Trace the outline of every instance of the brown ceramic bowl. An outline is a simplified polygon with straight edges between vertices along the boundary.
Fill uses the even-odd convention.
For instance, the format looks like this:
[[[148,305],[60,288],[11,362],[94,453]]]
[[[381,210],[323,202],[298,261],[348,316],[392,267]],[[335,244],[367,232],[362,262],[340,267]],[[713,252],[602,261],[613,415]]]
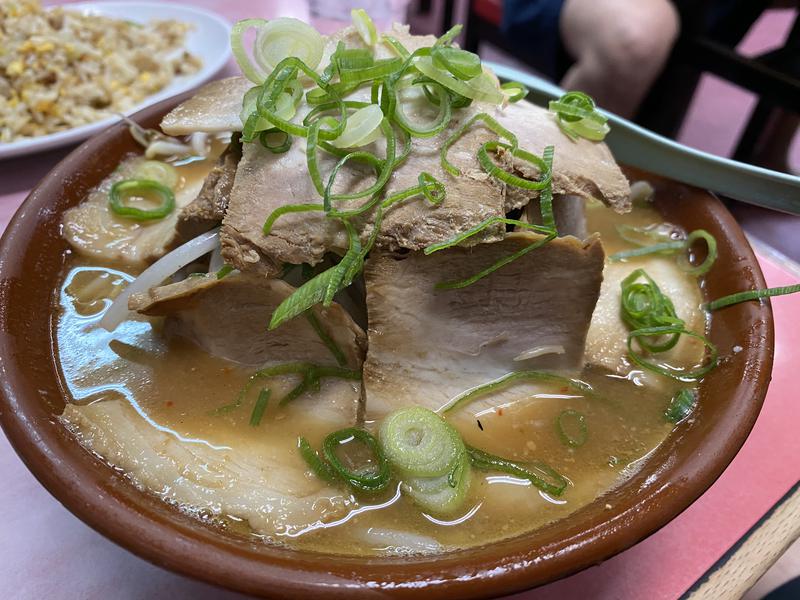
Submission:
[[[157,565],[234,590],[278,598],[369,598],[378,597],[453,598],[486,598],[537,586],[599,563],[650,535],[683,511],[717,479],[743,444],[758,415],[770,378],[773,350],[773,328],[770,304],[745,303],[714,313],[710,337],[724,359],[703,381],[695,420],[681,425],[628,482],[566,519],[524,536],[483,547],[430,558],[362,559],[292,551],[234,537],[183,514],[130,484],[122,475],[79,446],[56,418],[66,402],[53,340],[55,294],[61,278],[67,244],[59,234],[62,211],[76,204],[113,169],[123,155],[138,148],[121,123],[83,144],[58,165],[32,192],[8,227],[0,245],[0,363],[2,367],[0,420],[9,440],[33,474],[66,507],[93,528],[133,552]],[[722,204],[710,193],[651,176],[656,188],[659,207],[667,219],[688,229],[705,228],[719,240],[719,261],[702,285],[708,299],[739,290],[765,286],[763,276],[744,234]],[[146,127],[155,127],[175,100],[159,104],[137,115],[136,120]],[[744,349],[734,354],[735,344]]]

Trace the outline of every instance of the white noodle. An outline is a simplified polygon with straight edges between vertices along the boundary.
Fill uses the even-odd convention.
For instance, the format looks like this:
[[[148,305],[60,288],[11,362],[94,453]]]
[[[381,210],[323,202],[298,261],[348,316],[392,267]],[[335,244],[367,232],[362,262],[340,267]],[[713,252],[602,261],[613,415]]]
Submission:
[[[171,275],[202,256],[212,251],[219,246],[219,228],[215,228],[187,242],[164,256],[145,270],[121,292],[109,307],[100,322],[100,326],[109,331],[113,331],[126,317],[129,311],[128,306],[128,300],[133,294],[143,292],[160,284]]]
[[[190,140],[190,144],[194,155],[204,157],[208,155],[208,134],[203,132],[196,132],[191,135]]]
[[[224,265],[224,261],[221,254],[221,243],[213,251],[210,258],[208,272],[211,273],[215,273],[221,269]]]
[[[177,142],[161,140],[156,140],[147,146],[145,153],[146,158],[150,159],[159,156],[167,156],[184,157],[192,154],[192,148],[188,145]]]
[[[519,361],[527,360],[549,354],[565,354],[565,348],[561,345],[541,345],[529,349],[521,353],[512,360]]]

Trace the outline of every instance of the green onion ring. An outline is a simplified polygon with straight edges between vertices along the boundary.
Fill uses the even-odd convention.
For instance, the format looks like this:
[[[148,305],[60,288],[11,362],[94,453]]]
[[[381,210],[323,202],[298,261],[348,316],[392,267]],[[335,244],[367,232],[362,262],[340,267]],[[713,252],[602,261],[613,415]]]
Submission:
[[[457,431],[439,415],[421,406],[413,406],[394,411],[384,419],[379,432],[379,438],[382,451],[395,470],[403,477],[439,477],[451,472],[463,453],[463,444]]]
[[[286,132],[276,129],[267,129],[260,133],[259,138],[261,145],[272,153],[275,154],[285,153],[291,148],[292,142],[292,137]],[[267,136],[275,134],[283,135],[283,139],[279,144],[275,145],[270,144]]]
[[[518,146],[517,137],[486,112],[482,112],[475,115],[468,120],[447,139],[440,150],[440,160],[443,169],[454,176],[458,176],[462,174],[457,168],[448,161],[447,154],[452,145],[454,145],[472,125],[481,120],[485,126],[499,136],[506,138],[511,143],[511,147],[516,150]]]
[[[562,495],[569,483],[567,479],[547,464],[539,461],[534,461],[523,463],[504,458],[467,445],[466,447],[473,467],[485,471],[496,471],[503,472],[518,478],[527,480],[540,490],[553,496],[558,497]]]
[[[449,94],[445,88],[436,82],[431,82],[427,85],[432,86],[439,101],[439,111],[436,117],[431,123],[424,127],[416,126],[409,121],[402,108],[402,102],[395,102],[395,109],[393,115],[395,124],[413,136],[423,138],[432,137],[437,135],[447,127],[452,117],[452,112]]]
[[[631,331],[650,327],[665,326],[684,327],[684,321],[677,316],[672,302],[669,297],[664,294],[654,280],[642,269],[636,269],[621,281],[621,318]],[[652,343],[641,338],[638,343],[647,351],[651,353],[664,352],[674,347],[680,338],[680,334],[673,334],[661,343]],[[646,282],[637,282],[639,278],[644,278]]]
[[[320,479],[328,483],[334,483],[339,479],[335,470],[321,457],[317,451],[312,448],[307,439],[302,436],[298,438],[298,449],[301,456],[314,474]]]
[[[694,231],[690,232],[686,240],[686,248],[688,253],[695,242],[702,239],[707,244],[707,251],[706,258],[698,265],[693,265],[688,258],[688,254],[684,256],[683,261],[679,260],[679,264],[687,273],[697,276],[705,275],[711,268],[718,257],[717,242],[713,235],[703,229],[699,229]]]
[[[485,171],[490,175],[509,185],[528,190],[541,190],[550,185],[552,171],[543,159],[529,152],[498,141],[490,141],[483,144],[478,152],[478,160]],[[494,151],[500,147],[511,153],[513,157],[521,159],[532,164],[540,170],[540,179],[533,181],[514,175],[495,164],[488,154],[489,151]]]
[[[389,463],[383,454],[377,439],[368,432],[362,429],[351,427],[330,433],[323,442],[323,455],[335,472],[354,488],[366,492],[376,492],[385,489],[389,482],[390,476]],[[364,445],[370,450],[377,461],[377,471],[370,473],[361,473],[348,469],[341,461],[336,452],[338,446],[351,439]]]
[[[582,446],[588,440],[588,428],[585,416],[581,413],[572,409],[567,409],[558,414],[555,420],[556,428],[560,439],[562,443],[570,447],[575,448]],[[565,426],[565,419],[574,420],[578,428],[578,432],[577,436],[570,435]]]
[[[506,94],[507,98],[510,103],[515,103],[523,99],[528,95],[529,91],[527,87],[520,83],[515,81],[512,81],[501,84],[500,88],[503,93]]]
[[[697,276],[706,274],[712,267],[718,255],[717,242],[713,235],[701,229],[690,232],[685,240],[678,240],[666,242],[619,252],[608,257],[610,263],[655,254],[672,254],[683,252],[678,258],[678,263],[681,268],[688,273]],[[707,256],[700,265],[694,265],[689,261],[688,254],[697,240],[703,240],[707,246]]]
[[[351,200],[373,195],[383,189],[392,173],[395,158],[396,146],[396,137],[388,119],[384,118],[380,127],[386,138],[386,152],[385,163],[373,185],[362,191],[344,194],[333,194],[332,190],[337,173],[345,164],[355,156],[359,156],[363,158],[370,153],[362,152],[353,152],[339,160],[332,171],[327,184],[323,198],[323,203],[326,212],[330,212],[332,203],[336,201]]]
[[[466,391],[453,398],[438,411],[444,414],[451,412],[472,402],[477,398],[497,391],[520,381],[540,381],[568,386],[581,394],[588,395],[593,394],[591,386],[579,380],[567,378],[547,372],[527,370],[511,372],[494,380]]]
[[[627,339],[628,355],[633,362],[643,368],[670,378],[682,381],[694,381],[700,379],[718,365],[718,351],[715,345],[704,336],[687,330],[681,326],[659,326],[639,329],[630,332]],[[632,347],[633,341],[643,337],[659,337],[673,334],[678,334],[693,337],[701,341],[709,351],[710,355],[708,361],[703,365],[691,371],[682,371],[672,368],[668,368],[648,361]]]
[[[688,417],[693,410],[697,402],[697,394],[696,390],[684,388],[676,393],[671,400],[669,405],[664,413],[665,418],[670,422],[676,424]]]
[[[162,219],[170,214],[175,209],[175,198],[171,189],[156,181],[143,179],[132,179],[115,182],[111,188],[109,194],[109,207],[115,214],[129,219],[142,221]],[[123,204],[123,200],[130,195],[143,193],[154,192],[160,196],[162,201],[160,205],[153,209],[142,209],[128,206]]]

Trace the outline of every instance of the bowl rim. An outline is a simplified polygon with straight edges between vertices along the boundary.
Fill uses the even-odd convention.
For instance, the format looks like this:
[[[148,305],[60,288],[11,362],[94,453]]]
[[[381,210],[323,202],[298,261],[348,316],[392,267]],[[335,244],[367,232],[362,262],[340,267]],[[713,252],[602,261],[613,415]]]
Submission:
[[[533,533],[481,547],[427,558],[399,559],[353,558],[309,553],[242,542],[169,508],[154,496],[140,491],[104,463],[90,476],[85,461],[101,462],[79,446],[58,423],[43,423],[25,407],[26,382],[16,357],[16,339],[7,333],[13,311],[8,290],[20,276],[19,258],[28,248],[28,236],[47,219],[60,219],[61,213],[51,207],[53,197],[78,168],[126,134],[125,124],[116,124],[79,146],[50,171],[30,193],[11,220],[0,241],[0,359],[5,365],[5,377],[0,380],[0,423],[17,454],[43,486],[70,511],[102,535],[152,563],[204,581],[246,593],[283,598],[301,598],[309,594],[327,598],[363,598],[413,595],[426,598],[484,598],[521,591],[559,579],[605,560],[651,535],[687,508],[716,481],[744,443],[760,411],[770,379],[774,341],[771,303],[739,305],[738,311],[750,317],[753,339],[761,341],[744,349],[750,373],[737,384],[736,408],[725,422],[736,423],[727,436],[708,449],[712,458],[688,457],[679,473],[669,479],[669,485],[655,486],[635,475],[641,498],[592,527],[578,531],[558,521]],[[689,193],[702,196],[731,247],[736,248],[748,281],[756,287],[767,287],[757,261],[741,229],[719,200],[709,193],[686,187]],[[562,530],[560,542],[539,546],[535,555],[520,543],[558,525]],[[134,115],[136,121],[153,121],[188,95],[160,102]],[[691,425],[670,435],[672,446],[691,433]],[[666,466],[657,467],[655,475],[667,474]]]

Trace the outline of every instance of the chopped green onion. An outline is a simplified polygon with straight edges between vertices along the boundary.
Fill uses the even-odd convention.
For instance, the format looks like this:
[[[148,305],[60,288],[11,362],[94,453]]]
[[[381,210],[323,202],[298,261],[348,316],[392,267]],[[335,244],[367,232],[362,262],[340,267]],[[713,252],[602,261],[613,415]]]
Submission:
[[[574,141],[580,137],[595,141],[602,141],[610,130],[606,118],[597,110],[593,98],[581,92],[574,91],[565,93],[559,100],[549,102],[549,110],[555,114],[556,120],[561,130]]]
[[[360,8],[351,10],[351,16],[354,27],[366,44],[371,47],[376,45],[379,39],[376,28],[372,20],[364,9]]]
[[[352,278],[348,279],[351,269],[352,262],[357,262],[360,255],[360,244],[353,245],[358,242],[351,237],[351,247],[345,257],[336,265],[324,271],[305,283],[290,296],[285,299],[275,310],[270,320],[269,329],[273,330],[285,322],[303,313],[316,304],[327,301],[336,293],[351,283]]]
[[[335,147],[342,148],[350,148],[367,145],[376,140],[380,134],[380,127],[384,116],[379,106],[374,104],[370,104],[355,111],[352,115],[348,116],[344,130],[340,136],[331,142]]]
[[[334,432],[328,435],[323,442],[323,455],[337,475],[354,488],[366,492],[377,492],[386,488],[389,482],[390,476],[389,463],[383,454],[380,446],[375,437],[365,430],[351,427]],[[357,442],[362,444],[371,452],[377,464],[375,469],[365,470],[353,470],[344,465],[336,451],[343,445],[350,442]]]
[[[414,65],[421,73],[440,84],[449,90],[467,98],[496,105],[501,104],[505,97],[500,91],[494,79],[488,74],[484,72],[466,81],[461,80],[451,74],[448,70],[437,67],[430,56],[419,56]]]
[[[516,136],[503,126],[495,119],[486,112],[482,112],[475,115],[466,122],[447,139],[440,150],[440,159],[442,168],[452,175],[457,176],[461,175],[461,172],[447,160],[447,154],[452,145],[454,145],[472,125],[481,120],[486,127],[498,135],[508,139],[513,149],[516,149],[518,144]]]
[[[225,263],[216,273],[217,280],[222,279],[232,272],[235,268],[231,265]]]
[[[280,401],[279,405],[284,406],[287,402],[286,398],[294,393],[290,400],[295,398],[305,391],[310,390],[318,391],[320,387],[320,380],[325,377],[330,377],[342,379],[361,380],[361,372],[333,366],[322,366],[306,362],[290,362],[263,368],[252,374],[237,396],[234,402],[223,406],[215,410],[213,414],[224,414],[241,406],[248,393],[258,381],[276,376],[293,374],[302,376],[301,384],[302,388],[298,393],[296,387],[285,397]]]
[[[274,69],[287,57],[293,57],[305,63],[311,70],[316,69],[320,62],[324,51],[325,39],[316,29],[300,20],[292,18],[282,17],[270,21],[258,29],[254,52],[254,58],[267,71]]]
[[[375,64],[375,60],[372,51],[368,49],[358,48],[347,48],[343,46],[339,46],[331,60],[335,63],[337,72],[341,74],[342,71],[355,71],[370,67]]]
[[[438,134],[446,128],[452,117],[452,109],[448,92],[444,87],[435,82],[430,82],[422,88],[428,93],[435,95],[439,108],[439,112],[433,121],[425,126],[419,126],[412,123],[407,117],[403,109],[401,102],[394,102],[394,120],[397,125],[410,134],[415,137],[432,137]],[[393,89],[390,85],[387,89],[387,93],[394,93]],[[432,93],[429,88],[433,89]]]
[[[701,229],[690,232],[685,240],[678,240],[660,243],[630,250],[619,252],[609,256],[609,262],[615,262],[655,254],[674,254],[679,253],[678,262],[682,269],[690,274],[698,276],[706,274],[712,267],[718,255],[716,239],[706,231]],[[706,258],[698,265],[693,265],[687,256],[695,242],[702,239],[706,243],[707,249]]]
[[[322,204],[294,204],[284,205],[277,208],[269,215],[262,229],[265,236],[270,234],[274,224],[277,219],[285,214],[301,212],[322,211],[324,208]]]
[[[271,393],[270,389],[266,388],[266,389],[261,390],[259,394],[250,418],[250,425],[255,427],[259,425],[263,416],[265,410]]]
[[[350,89],[355,86],[378,79],[385,78],[398,72],[402,67],[404,63],[403,59],[397,58],[388,58],[386,59],[376,60],[371,66],[358,69],[344,70],[340,71],[340,83]]]
[[[346,357],[336,342],[323,327],[312,310],[306,313],[308,321],[323,343],[335,358],[339,366],[344,366],[348,363]]]
[[[261,145],[274,154],[286,153],[291,147],[292,143],[292,137],[287,133],[276,128],[272,128],[261,132],[259,138]],[[277,144],[270,142],[269,136],[274,136],[272,135],[282,136]]]
[[[481,60],[476,54],[461,49],[448,46],[439,46],[433,48],[431,55],[434,65],[441,69],[445,69],[460,80],[468,80],[476,77],[482,73]]]
[[[424,195],[427,201],[433,206],[437,206],[443,202],[445,197],[446,191],[444,185],[428,172],[421,172],[418,178],[418,185],[406,189],[392,194],[383,200],[382,205],[384,209],[388,208],[398,202],[400,202],[418,195]]]
[[[465,448],[459,454],[460,458],[449,473],[436,477],[409,477],[404,480],[401,489],[411,497],[417,505],[429,513],[441,515],[451,514],[460,508],[466,499],[472,478],[469,456]],[[464,447],[463,441],[460,446]]]
[[[464,232],[444,241],[429,245],[424,250],[424,254],[427,255],[458,245],[493,225],[501,224],[510,225],[527,229],[544,234],[551,234],[551,230],[539,225],[527,223],[517,220],[498,216],[488,217],[488,218]]]
[[[528,88],[519,82],[512,81],[501,84],[500,89],[502,93],[506,95],[509,102],[511,103],[515,103],[525,98],[529,92]]]
[[[800,283],[794,285],[786,286],[744,291],[738,292],[709,302],[704,306],[707,310],[712,311],[740,303],[755,300],[760,300],[764,298],[790,294],[800,292]]]
[[[672,301],[661,290],[653,279],[642,269],[637,269],[621,281],[621,316],[624,323],[632,330],[654,327],[665,326],[684,327],[684,321],[677,316]],[[678,341],[681,334],[673,334],[660,343],[651,343],[644,338],[639,340],[639,344],[650,353],[664,352],[674,347]],[[645,278],[645,282],[636,282],[641,278]]]
[[[463,24],[456,24],[450,29],[441,36],[437,40],[434,44],[434,47],[445,46],[451,44],[454,39],[460,34],[463,28]]]
[[[686,244],[687,254],[682,255],[682,261],[679,257],[679,264],[687,273],[698,276],[706,274],[712,267],[718,255],[716,239],[711,234],[701,229],[690,232],[686,240]],[[707,247],[706,257],[701,264],[695,266],[690,261],[688,255],[694,243],[700,239],[704,240]]]
[[[421,477],[425,478],[445,476],[451,472],[464,452],[463,442],[457,431],[439,415],[421,406],[413,406],[395,411],[385,418],[380,428],[379,437],[382,451],[394,468],[403,478],[414,477]]]
[[[131,179],[117,182],[112,185],[109,194],[109,207],[117,215],[134,220],[144,221],[149,220],[161,219],[169,215],[175,209],[175,198],[171,189],[157,181],[141,179]],[[158,207],[151,209],[142,209],[129,206],[124,204],[124,200],[133,195],[143,195],[151,192],[157,194],[161,199],[161,203]]]
[[[581,413],[572,409],[568,409],[561,412],[555,419],[556,427],[557,432],[562,443],[570,447],[575,448],[582,446],[588,440],[588,429],[585,416]]]
[[[483,471],[499,471],[530,482],[541,491],[557,497],[561,496],[566,489],[569,483],[567,479],[550,466],[540,461],[520,462],[504,458],[467,445],[467,450],[473,467]]]
[[[307,440],[302,436],[298,438],[298,449],[303,459],[315,475],[322,480],[328,483],[334,483],[339,479],[335,470],[321,457],[317,451],[313,449]]]
[[[557,231],[553,209],[553,204],[552,185],[547,185],[541,190],[539,199],[541,216],[543,226],[551,230],[557,234]],[[542,159],[548,172],[552,173],[552,168],[554,153],[554,148],[551,144],[544,148],[543,152]]]
[[[540,381],[568,386],[582,394],[591,394],[592,390],[590,386],[579,380],[567,378],[546,372],[526,370],[513,372],[504,375],[499,378],[466,391],[453,398],[438,411],[444,414],[453,411],[470,403],[479,397],[495,392],[521,381]]]
[[[257,66],[252,63],[244,47],[243,38],[246,31],[251,28],[259,28],[264,26],[268,22],[264,19],[255,18],[241,20],[234,24],[230,36],[232,52],[237,63],[245,76],[254,83],[261,84],[266,77],[267,74]]]
[[[662,242],[657,244],[619,252],[609,256],[609,262],[617,262],[629,259],[656,254],[663,255],[669,255],[686,250],[686,240],[674,240],[676,241]]]
[[[407,59],[410,55],[409,51],[405,47],[404,45],[395,38],[384,34],[382,37],[382,41],[387,44],[397,53],[400,58]]]
[[[672,398],[669,405],[664,414],[668,421],[676,424],[688,417],[693,410],[696,404],[696,390],[683,388]]]
[[[531,230],[546,236],[525,246],[516,252],[499,260],[476,274],[464,280],[456,281],[440,282],[435,285],[436,289],[457,289],[466,287],[472,284],[531,251],[544,245],[556,237],[556,233],[550,229],[541,226],[503,217],[488,217],[483,222],[452,238],[429,246],[424,249],[425,255],[454,246],[479,233],[488,227],[501,223]]]
[[[335,216],[345,216],[332,211],[332,202],[358,199],[367,196],[372,196],[382,190],[390,178],[394,164],[396,148],[396,137],[393,129],[388,120],[384,117],[381,123],[381,130],[386,138],[386,156],[375,182],[367,188],[356,192],[335,194],[332,192],[336,177],[339,172],[347,162],[356,158],[371,158],[377,162],[375,156],[365,152],[352,152],[339,160],[332,170],[326,186],[323,198],[323,203],[326,212]]]
[[[178,184],[180,177],[175,167],[165,162],[156,160],[145,160],[135,165],[130,177],[133,179],[155,181],[173,190]]]
[[[542,190],[550,186],[552,173],[546,162],[540,157],[526,151],[498,141],[490,141],[483,144],[478,152],[478,161],[486,172],[490,175],[509,185],[528,190]],[[496,150],[499,148],[506,150],[514,157],[530,163],[539,169],[539,179],[534,181],[514,175],[495,164],[487,152]]]
[[[702,335],[687,330],[682,326],[661,326],[641,328],[630,332],[627,339],[628,355],[633,362],[643,368],[680,381],[694,381],[700,379],[718,364],[718,351],[715,345]],[[686,370],[666,365],[657,364],[647,360],[639,353],[633,350],[632,344],[634,340],[641,344],[641,338],[655,337],[660,339],[673,334],[686,335],[700,340],[709,351],[709,358],[704,364],[692,370]]]

